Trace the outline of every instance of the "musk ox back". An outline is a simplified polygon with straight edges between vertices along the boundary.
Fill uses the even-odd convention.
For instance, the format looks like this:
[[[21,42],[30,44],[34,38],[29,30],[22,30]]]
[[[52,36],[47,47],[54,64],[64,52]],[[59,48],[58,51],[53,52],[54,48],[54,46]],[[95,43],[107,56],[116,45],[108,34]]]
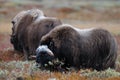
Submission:
[[[51,17],[46,17],[41,13],[40,13],[36,11],[35,13],[35,10],[28,10],[22,17],[19,21],[18,23],[17,21],[17,27],[16,25],[13,29],[13,32],[11,38],[11,42],[14,46],[15,49],[24,53],[25,54],[25,58],[28,59],[29,59],[30,54],[31,55],[35,55],[35,51],[36,49],[40,43],[40,41],[41,37],[47,33],[52,29],[57,26],[61,24],[61,21],[59,19]]]
[[[86,29],[78,29],[73,27],[69,25],[60,25],[60,26],[55,28],[49,32],[49,33],[42,37],[40,46],[37,48],[36,53],[37,55],[36,62],[41,64],[43,65],[47,63],[47,62],[52,60],[54,54],[54,58],[58,58],[60,61],[64,61],[66,67],[72,67],[70,66],[77,68],[75,69],[88,68],[92,68],[98,70],[102,70],[106,69],[110,67],[110,68],[114,68],[115,67],[115,63],[117,54],[117,46],[116,41],[112,35],[106,30],[98,28]],[[41,49],[41,46],[47,46],[48,48]],[[45,61],[46,58],[46,63],[43,63],[43,60]],[[45,59],[42,59],[43,57],[43,55]],[[53,54],[52,56],[49,54]]]

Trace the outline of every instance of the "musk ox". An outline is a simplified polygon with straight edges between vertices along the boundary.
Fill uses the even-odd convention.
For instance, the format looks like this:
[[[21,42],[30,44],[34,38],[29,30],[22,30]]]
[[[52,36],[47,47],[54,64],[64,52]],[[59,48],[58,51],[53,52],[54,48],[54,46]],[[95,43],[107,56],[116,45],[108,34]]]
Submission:
[[[13,24],[12,31],[11,39],[10,40],[13,45],[14,49],[18,51],[23,52],[23,47],[19,44],[18,39],[16,35],[17,34],[18,26],[20,27],[18,28],[27,27],[25,25],[19,26],[21,24],[19,23],[23,21],[22,20],[25,16],[29,14],[30,15],[35,19],[38,17],[44,17],[45,16],[43,12],[41,10],[37,9],[32,9],[30,10],[22,11],[15,16],[11,22]],[[28,22],[28,24],[32,24],[30,23]]]
[[[73,27],[69,25],[60,25],[60,26],[53,29],[47,34],[42,37],[41,40],[40,44],[36,51],[37,56],[36,57],[36,62],[43,65],[47,63],[49,62],[47,61],[51,61],[56,58],[58,58],[61,62],[61,60],[64,61],[66,67],[73,67],[76,69],[86,68],[90,68],[98,70],[102,70],[106,69],[110,67],[111,68],[115,68],[115,64],[117,53],[117,46],[116,41],[112,35],[106,30],[100,28],[82,29],[78,29]]]
[[[38,46],[40,42],[41,37],[47,33],[52,29],[57,26],[61,24],[61,21],[59,19],[51,17],[45,17],[41,11],[37,9],[34,10],[33,8],[32,10],[24,11],[19,14],[14,18],[12,22],[13,24],[11,39],[11,42],[16,50],[20,51],[24,53],[26,59],[29,59],[30,55],[34,55],[35,53],[35,51]],[[23,16],[21,17],[18,16]]]

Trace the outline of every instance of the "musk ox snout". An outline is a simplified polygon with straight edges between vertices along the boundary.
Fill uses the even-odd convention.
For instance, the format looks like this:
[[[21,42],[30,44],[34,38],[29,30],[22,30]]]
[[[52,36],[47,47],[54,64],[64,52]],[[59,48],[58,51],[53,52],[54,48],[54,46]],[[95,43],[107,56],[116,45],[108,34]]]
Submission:
[[[42,65],[49,63],[48,62],[53,60],[54,59],[54,55],[52,51],[47,47],[49,46],[43,45],[39,46],[36,50],[36,63],[38,63]]]

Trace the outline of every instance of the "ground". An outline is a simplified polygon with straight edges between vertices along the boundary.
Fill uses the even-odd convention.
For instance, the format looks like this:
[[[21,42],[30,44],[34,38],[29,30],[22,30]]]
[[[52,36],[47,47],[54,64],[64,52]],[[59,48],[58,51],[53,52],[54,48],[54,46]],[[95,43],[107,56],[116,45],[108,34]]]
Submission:
[[[65,23],[70,24],[74,26],[82,29],[86,28],[97,27],[101,27],[105,29],[106,29],[113,34],[117,41],[118,45],[118,46],[120,46],[120,1],[118,0],[106,0],[102,1],[92,0],[86,1],[88,0],[82,1],[84,0],[66,0],[66,2],[63,1],[65,0],[51,0],[53,1],[45,0],[34,0],[36,1],[30,0],[0,0],[0,80],[5,80],[9,78],[11,80],[21,80],[74,80],[72,79],[78,80],[82,80],[91,79],[96,80],[100,79],[107,80],[119,80],[120,78],[120,47],[119,47],[118,48],[118,55],[116,63],[116,68],[115,70],[109,69],[105,71],[99,72],[98,72],[94,70],[86,69],[88,70],[81,70],[77,72],[73,71],[67,72],[57,72],[43,71],[35,67],[35,62],[33,61],[23,61],[24,58],[22,54],[16,51],[14,51],[13,47],[10,42],[11,29],[12,25],[11,22],[12,18],[19,12],[23,10],[25,10],[33,8],[37,8],[43,10],[46,15],[48,16],[60,18],[64,24]]]

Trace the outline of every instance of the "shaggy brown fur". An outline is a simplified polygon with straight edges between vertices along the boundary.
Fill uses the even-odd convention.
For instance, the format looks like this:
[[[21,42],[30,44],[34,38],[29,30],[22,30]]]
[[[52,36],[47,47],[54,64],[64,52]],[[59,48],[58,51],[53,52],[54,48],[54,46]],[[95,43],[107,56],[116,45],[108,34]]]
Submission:
[[[46,17],[40,13],[37,10],[35,13],[35,10],[29,10],[28,12],[24,13],[25,14],[21,16],[23,17],[15,24],[18,24],[14,27],[13,28],[13,32],[11,38],[11,42],[14,46],[16,50],[23,51],[24,55],[25,53],[26,59],[28,59],[30,55],[34,55],[35,53],[35,51],[39,44],[41,37],[47,33],[52,29],[57,26],[61,24],[61,21],[58,19],[50,17]]]
[[[85,68],[92,68],[98,70],[102,70],[106,69],[110,67],[110,68],[114,68],[115,67],[115,63],[117,54],[117,46],[116,41],[112,35],[106,30],[98,28],[86,29],[80,30],[82,29],[73,28],[72,26],[66,25],[62,25],[60,26],[55,28],[49,32],[49,33],[42,37],[41,41],[41,45],[47,45],[50,50],[54,53],[55,58],[58,58],[60,60],[64,60],[64,62],[66,65],[67,66],[72,66],[76,68],[76,69]],[[37,60],[40,57],[41,56],[37,56],[37,59],[36,58],[37,62],[42,62],[42,61]],[[42,52],[36,52],[39,54]]]
[[[30,10],[22,11],[15,16],[12,21],[13,27],[12,28],[12,32],[11,39],[10,40],[13,45],[14,49],[18,51],[23,52],[23,47],[19,44],[17,36],[16,37],[18,26],[19,26],[20,27],[18,28],[26,27],[24,26],[20,26],[19,25],[21,24],[19,24],[26,15],[31,15],[34,19],[41,16],[44,16],[43,12],[41,10],[37,9],[32,9]],[[31,24],[30,22],[29,24]]]

